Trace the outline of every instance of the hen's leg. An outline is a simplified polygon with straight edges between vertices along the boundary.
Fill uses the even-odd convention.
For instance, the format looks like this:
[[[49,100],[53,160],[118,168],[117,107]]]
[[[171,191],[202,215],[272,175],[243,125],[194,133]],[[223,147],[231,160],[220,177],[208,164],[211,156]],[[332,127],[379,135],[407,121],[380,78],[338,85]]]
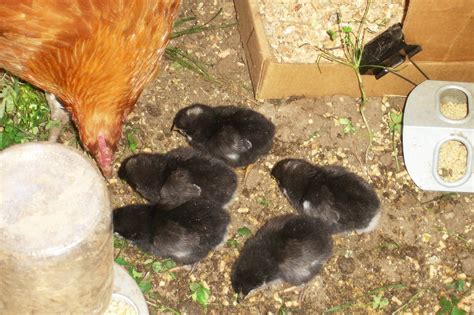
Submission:
[[[57,142],[61,128],[69,121],[69,117],[67,113],[63,107],[54,95],[50,93],[46,93],[46,98],[50,108],[51,114],[51,120],[59,121],[59,126],[55,126],[50,129],[49,134],[48,141],[53,142]]]

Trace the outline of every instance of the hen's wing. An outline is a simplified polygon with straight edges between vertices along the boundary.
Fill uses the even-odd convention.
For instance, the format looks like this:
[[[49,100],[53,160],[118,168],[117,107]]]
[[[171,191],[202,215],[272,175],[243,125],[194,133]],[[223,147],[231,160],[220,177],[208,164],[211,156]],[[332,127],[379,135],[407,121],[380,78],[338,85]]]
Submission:
[[[178,0],[137,0],[133,1],[121,0],[106,1],[100,0],[2,0],[0,4],[0,66],[44,89],[64,98],[61,92],[62,87],[70,87],[75,83],[74,76],[92,74],[86,79],[98,83],[112,79],[110,70],[119,71],[113,78],[122,77],[119,82],[113,80],[111,84],[120,84],[124,80],[136,87],[142,85],[157,71],[156,65],[165,47],[173,18],[179,2]],[[141,68],[138,72],[132,68]]]
[[[169,38],[173,19],[179,5],[179,0],[1,0],[0,4],[0,67],[59,97],[72,116],[79,129],[82,141],[89,150],[96,144],[98,135],[102,135],[113,148],[120,136],[122,122],[135,103],[145,84],[152,80],[159,69],[159,62]]]

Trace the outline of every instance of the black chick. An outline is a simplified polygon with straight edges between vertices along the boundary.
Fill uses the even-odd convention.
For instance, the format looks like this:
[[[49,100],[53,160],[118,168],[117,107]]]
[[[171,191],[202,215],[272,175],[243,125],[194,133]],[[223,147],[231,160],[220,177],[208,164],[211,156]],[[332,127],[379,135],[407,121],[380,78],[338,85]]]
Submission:
[[[116,209],[113,213],[113,219],[114,231],[137,244],[142,249],[150,252],[157,256],[171,258],[182,264],[192,264],[206,257],[208,253],[223,241],[230,219],[229,214],[219,205],[214,202],[203,199],[193,199],[172,210],[164,210],[157,205],[131,205]]]
[[[266,154],[270,151],[275,131],[274,125],[265,117],[261,114],[252,110],[233,106],[226,106],[212,107],[200,104],[195,104],[180,110],[176,115],[173,122],[173,128],[185,136],[190,144],[198,149],[206,151],[230,165],[234,167],[240,167],[248,165],[254,162],[261,156]]]
[[[320,270],[332,253],[332,239],[326,225],[318,219],[297,215],[284,215],[273,218],[260,228],[254,236],[246,242],[233,268],[231,280],[234,291],[241,297],[246,296],[249,292],[273,281],[282,280],[294,285],[299,285],[312,279]]]
[[[231,202],[237,187],[237,177],[234,171],[222,161],[190,147],[174,149],[166,154],[137,154],[126,159],[122,164],[118,173],[119,177],[125,180],[147,200],[172,209],[194,198],[200,197],[212,200],[222,205],[226,205]]]
[[[380,218],[380,201],[372,187],[363,179],[357,175],[348,171],[344,167],[334,166],[315,166],[304,160],[296,159],[285,159],[278,162],[273,168],[271,173],[278,183],[281,190],[293,207],[303,214],[319,218],[331,227],[332,233],[348,232],[355,230],[360,233],[372,231],[377,225]]]

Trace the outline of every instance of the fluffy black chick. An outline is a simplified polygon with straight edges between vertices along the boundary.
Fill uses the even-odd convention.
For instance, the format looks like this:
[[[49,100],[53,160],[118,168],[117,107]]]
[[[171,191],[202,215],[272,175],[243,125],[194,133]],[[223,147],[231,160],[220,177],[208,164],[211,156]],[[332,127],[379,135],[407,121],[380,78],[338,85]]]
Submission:
[[[136,244],[144,250],[161,257],[169,257],[182,264],[192,264],[206,257],[208,253],[223,241],[230,219],[229,214],[219,205],[214,202],[203,199],[193,199],[172,210],[164,210],[158,205],[131,205],[113,210],[113,221],[114,231]]]
[[[364,179],[342,167],[336,166],[316,166],[304,160],[296,159],[285,159],[278,162],[273,168],[271,173],[278,183],[281,190],[295,209],[303,214],[318,218],[330,226],[332,233],[348,232],[355,230],[360,233],[372,231],[377,225],[380,218],[380,201],[374,190]]]
[[[165,154],[137,154],[126,159],[122,164],[118,173],[119,177],[125,180],[147,200],[172,209],[194,198],[200,197],[212,200],[222,205],[227,205],[232,199],[237,187],[237,177],[234,171],[222,161],[207,154],[189,147],[183,147],[171,151]]]
[[[253,290],[277,280],[282,280],[294,285],[299,285],[308,281],[316,275],[332,253],[332,238],[325,224],[318,219],[297,215],[285,215],[273,218],[260,228],[255,235],[246,242],[233,268],[231,280],[234,291],[243,297]]]
[[[186,137],[189,144],[201,150],[207,151],[212,155],[224,161],[233,167],[240,167],[248,165],[256,161],[259,157],[268,153],[271,150],[275,129],[274,125],[265,117],[261,114],[252,110],[233,106],[226,106],[212,107],[200,104],[194,104],[180,110],[175,116],[172,127]]]

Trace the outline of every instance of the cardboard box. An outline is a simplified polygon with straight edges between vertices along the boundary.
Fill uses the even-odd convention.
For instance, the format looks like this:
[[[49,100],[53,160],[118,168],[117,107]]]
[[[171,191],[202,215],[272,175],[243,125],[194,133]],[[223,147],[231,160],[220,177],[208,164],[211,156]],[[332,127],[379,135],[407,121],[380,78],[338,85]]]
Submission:
[[[262,18],[258,12],[257,0],[234,0],[239,23],[239,28],[255,93],[256,99],[270,99],[297,96],[315,97],[325,95],[343,94],[357,97],[360,96],[355,73],[350,67],[334,63],[320,63],[321,72],[316,64],[293,64],[277,62],[265,35]],[[406,0],[407,9],[403,24],[403,30],[407,44],[420,44],[423,50],[413,58],[432,80],[474,82],[474,0]],[[369,96],[395,95],[405,95],[413,89],[413,85],[390,73],[378,80],[371,76],[363,76],[365,89]],[[425,78],[409,62],[405,62],[406,67],[399,73],[417,83],[423,82]]]

